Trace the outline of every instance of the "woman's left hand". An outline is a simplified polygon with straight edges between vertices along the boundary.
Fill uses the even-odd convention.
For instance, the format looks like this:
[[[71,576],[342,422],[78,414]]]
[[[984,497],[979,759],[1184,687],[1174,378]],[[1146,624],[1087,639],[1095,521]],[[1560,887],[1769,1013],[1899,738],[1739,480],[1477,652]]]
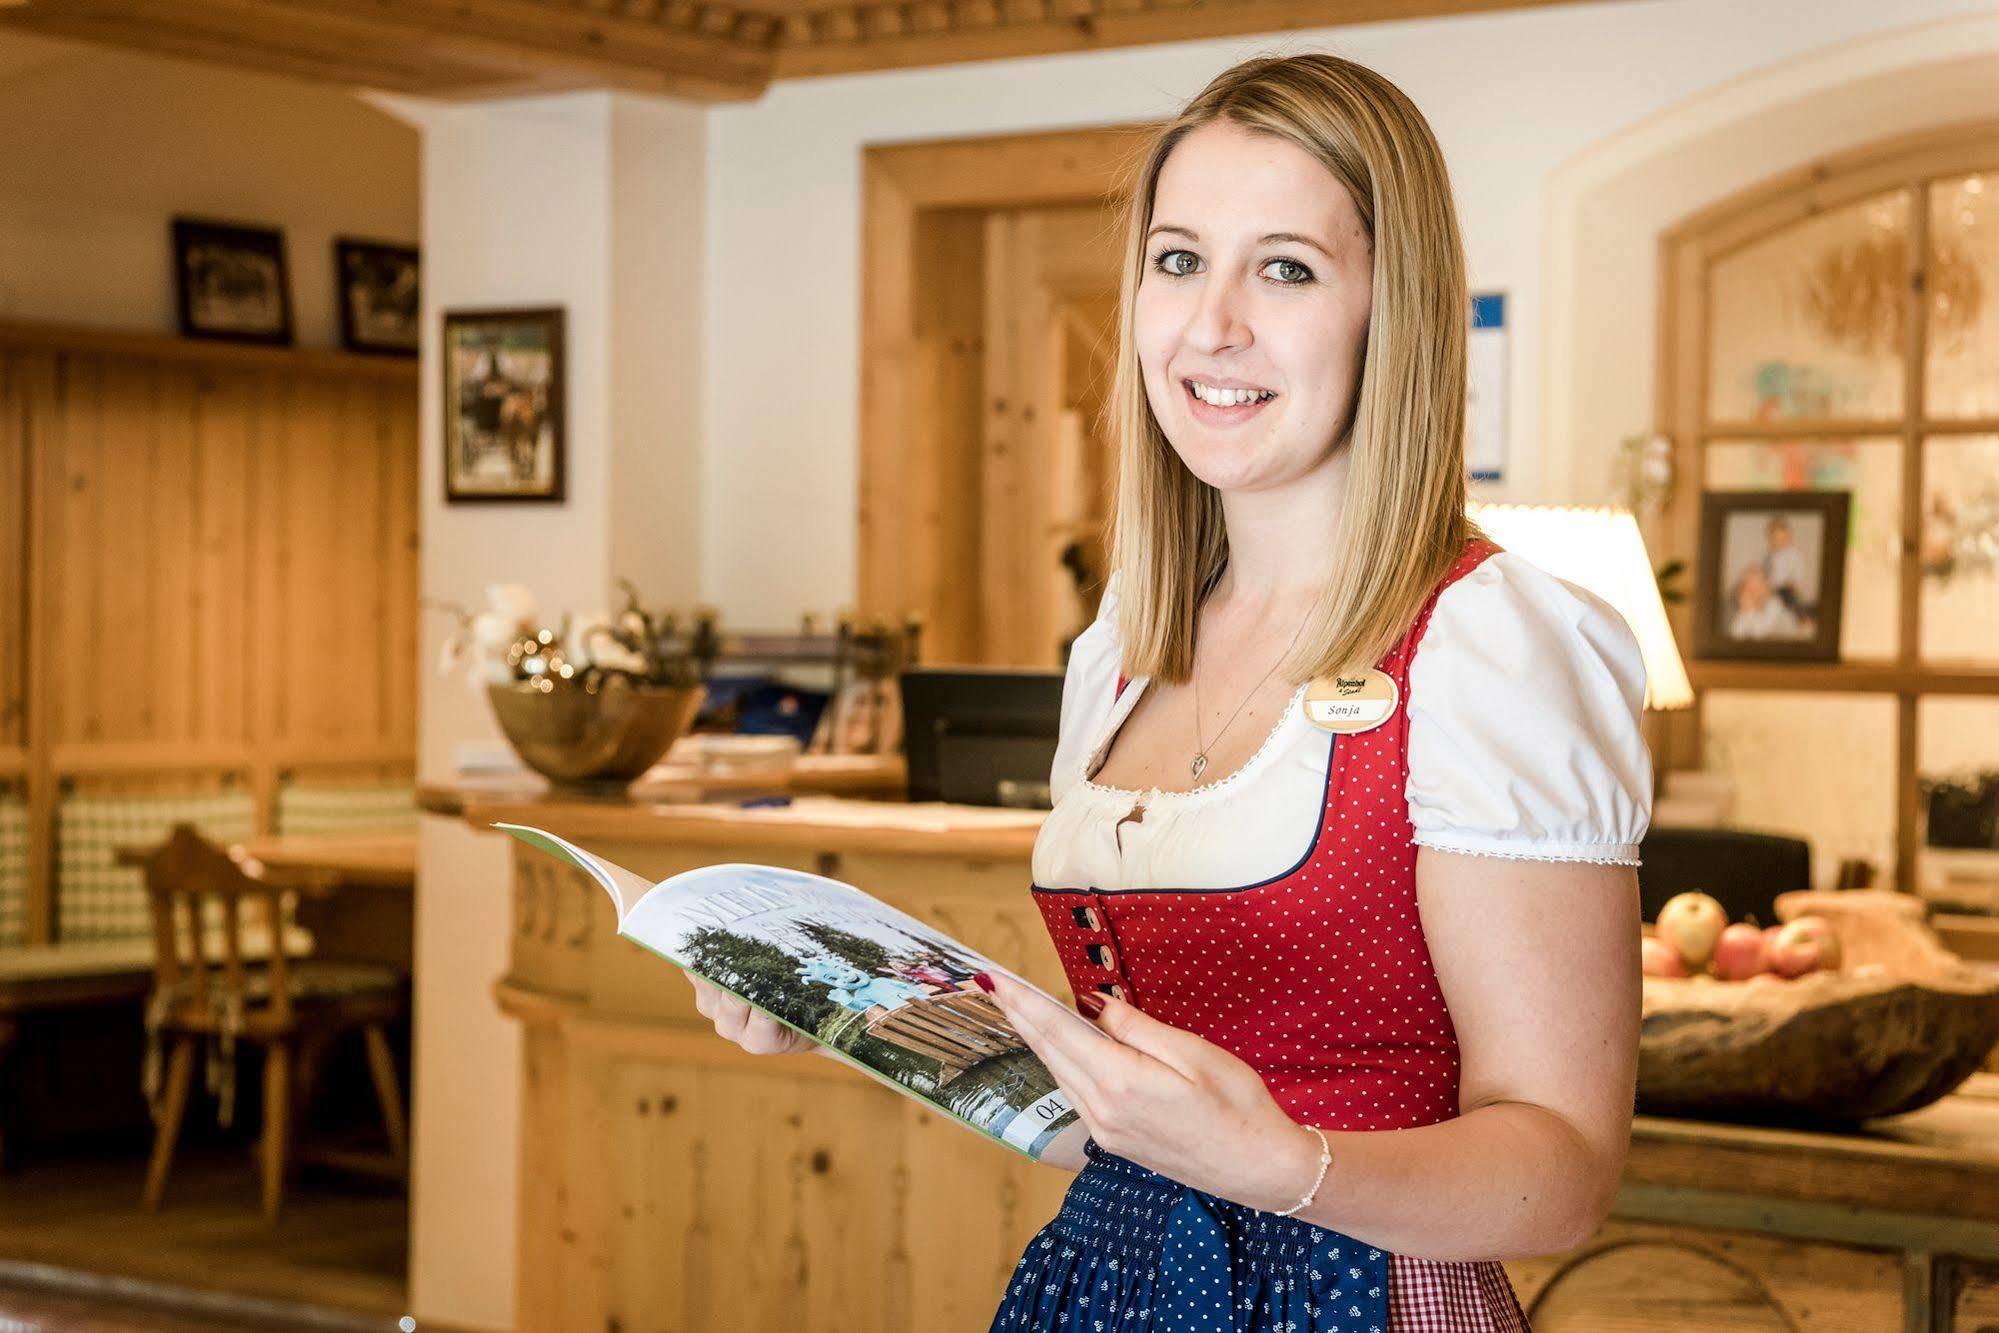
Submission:
[[[1234,1054],[1194,1033],[1155,1020],[1127,1002],[1103,994],[1104,1010],[1092,1022],[1113,1041],[1084,1034],[1065,1007],[999,973],[989,973],[993,998],[1066,1093],[1098,1146],[1199,1190],[1261,1209],[1289,1208],[1310,1184],[1318,1166],[1319,1142],[1278,1106],[1257,1070]]]

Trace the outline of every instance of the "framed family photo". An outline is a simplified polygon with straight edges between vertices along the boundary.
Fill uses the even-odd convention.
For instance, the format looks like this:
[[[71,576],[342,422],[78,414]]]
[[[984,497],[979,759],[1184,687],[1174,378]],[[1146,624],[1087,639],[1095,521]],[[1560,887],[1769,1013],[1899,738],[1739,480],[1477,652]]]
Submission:
[[[270,344],[290,344],[293,339],[293,320],[283,234],[277,229],[188,218],[173,218],[171,228],[180,327],[184,336]]]
[[[419,252],[413,247],[341,238],[335,241],[335,269],[343,345],[354,352],[415,356],[419,348],[420,311]]]
[[[548,308],[446,312],[442,339],[445,490],[447,501],[563,501],[565,462],[564,397],[564,311]]]
[[[1705,659],[1834,661],[1838,659],[1850,494],[1843,491],[1732,491],[1704,493],[1695,606],[1695,652]]]

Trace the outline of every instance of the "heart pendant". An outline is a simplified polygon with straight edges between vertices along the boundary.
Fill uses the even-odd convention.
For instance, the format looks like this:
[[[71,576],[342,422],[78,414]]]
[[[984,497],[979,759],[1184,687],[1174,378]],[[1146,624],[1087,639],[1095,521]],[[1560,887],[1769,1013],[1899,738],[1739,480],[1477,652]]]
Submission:
[[[1207,760],[1205,754],[1197,754],[1190,763],[1190,769],[1192,777],[1198,780],[1207,765]]]

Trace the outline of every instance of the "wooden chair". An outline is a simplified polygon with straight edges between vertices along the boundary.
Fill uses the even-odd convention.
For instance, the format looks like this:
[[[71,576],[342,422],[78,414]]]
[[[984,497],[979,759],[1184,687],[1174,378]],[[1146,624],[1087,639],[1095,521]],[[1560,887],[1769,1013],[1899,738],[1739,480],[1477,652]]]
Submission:
[[[301,880],[282,884],[250,875],[230,854],[186,824],[177,824],[165,841],[149,852],[119,858],[142,866],[153,922],[155,974],[148,1011],[149,1039],[168,1046],[154,1142],[142,1199],[148,1211],[159,1208],[186,1106],[198,1047],[208,1041],[249,1041],[265,1046],[261,1164],[263,1212],[268,1220],[277,1217],[291,1157],[291,1135],[305,1114],[328,1045],[356,1027],[364,1034],[368,1062],[398,1176],[407,1172],[407,1137],[396,1069],[384,1029],[405,1011],[401,977],[388,967],[287,957],[282,903],[287,892],[328,892],[332,885]],[[244,903],[258,905],[267,942],[260,963],[245,955]]]

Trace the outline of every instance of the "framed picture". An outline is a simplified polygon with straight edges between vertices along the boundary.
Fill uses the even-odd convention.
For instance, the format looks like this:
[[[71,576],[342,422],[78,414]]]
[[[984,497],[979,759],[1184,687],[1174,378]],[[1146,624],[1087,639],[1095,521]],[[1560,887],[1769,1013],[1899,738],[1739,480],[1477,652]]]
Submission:
[[[184,336],[288,345],[294,337],[284,239],[277,229],[176,217],[171,223],[181,332]]]
[[[1838,660],[1850,494],[1844,491],[1735,491],[1704,493],[1695,608],[1695,652],[1701,659]]]
[[[447,501],[512,500],[561,501],[564,497],[564,313],[558,308],[446,312],[443,333],[444,476]]]
[[[342,238],[335,241],[335,266],[343,345],[356,352],[414,356],[418,353],[420,320],[419,252],[413,247]]]

